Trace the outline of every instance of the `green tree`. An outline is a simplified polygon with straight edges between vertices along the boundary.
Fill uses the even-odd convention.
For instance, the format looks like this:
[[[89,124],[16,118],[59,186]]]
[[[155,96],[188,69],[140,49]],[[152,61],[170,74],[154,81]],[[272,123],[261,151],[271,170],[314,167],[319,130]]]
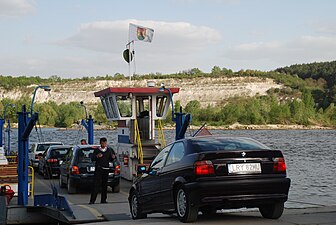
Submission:
[[[199,122],[199,114],[201,111],[201,106],[200,102],[196,100],[191,100],[193,101],[188,102],[185,108],[185,112],[191,114],[193,118],[193,123],[194,123],[198,124]]]
[[[107,118],[103,107],[102,104],[96,104],[98,105],[94,108],[93,113],[95,122],[96,120],[99,123],[108,123],[108,119]]]
[[[55,104],[51,102],[47,102],[49,103],[36,104],[35,109],[34,111],[39,113],[38,115],[39,123],[42,125],[55,126],[56,124],[57,114]]]
[[[221,74],[222,72],[221,68],[218,66],[214,66],[211,71],[211,74],[216,76]]]

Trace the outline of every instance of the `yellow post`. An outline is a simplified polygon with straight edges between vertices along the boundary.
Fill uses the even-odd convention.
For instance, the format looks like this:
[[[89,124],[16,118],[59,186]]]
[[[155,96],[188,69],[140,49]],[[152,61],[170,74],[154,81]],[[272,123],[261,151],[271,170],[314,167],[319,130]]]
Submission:
[[[30,183],[31,187],[29,192],[31,193],[31,197],[34,198],[34,168],[32,166],[28,166],[29,170],[30,168],[31,174],[27,175],[32,177],[31,182],[28,182],[29,185]]]

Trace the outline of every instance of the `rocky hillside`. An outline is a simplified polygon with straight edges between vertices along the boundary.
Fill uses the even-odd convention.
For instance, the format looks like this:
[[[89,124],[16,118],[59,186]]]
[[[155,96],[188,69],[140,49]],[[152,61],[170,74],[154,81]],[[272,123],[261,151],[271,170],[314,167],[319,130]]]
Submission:
[[[206,78],[184,79],[166,79],[154,80],[159,87],[161,83],[165,83],[165,87],[180,87],[180,93],[174,96],[174,100],[181,100],[181,104],[183,105],[192,100],[199,100],[203,106],[210,104],[215,105],[230,97],[237,96],[253,96],[257,94],[261,95],[265,95],[267,91],[272,88],[282,88],[282,86],[276,83],[271,79],[266,79],[255,77],[242,77],[228,78],[223,77],[219,78]],[[130,86],[129,82],[124,80],[118,81],[114,81],[108,80],[104,81],[100,80],[95,82],[73,81],[63,84],[55,84],[51,86],[52,90],[53,91],[47,92],[40,90],[36,96],[35,102],[39,102],[54,101],[59,104],[64,103],[84,101],[86,103],[93,104],[100,101],[99,99],[94,97],[94,92],[110,87],[126,87]],[[23,96],[32,97],[17,89],[11,91],[1,90],[0,88],[0,97],[3,98],[19,99]],[[147,79],[140,81],[132,81],[131,86],[137,87],[145,87],[147,83]]]

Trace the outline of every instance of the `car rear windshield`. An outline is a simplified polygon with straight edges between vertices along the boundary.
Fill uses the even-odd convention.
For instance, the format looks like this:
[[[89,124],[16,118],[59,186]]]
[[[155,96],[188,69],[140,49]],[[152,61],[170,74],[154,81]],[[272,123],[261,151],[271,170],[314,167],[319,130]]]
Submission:
[[[48,149],[51,145],[63,145],[60,143],[54,143],[50,144],[38,144],[36,151],[43,152]]]
[[[81,163],[85,162],[89,163],[92,162],[91,159],[92,153],[93,155],[94,149],[92,148],[86,148],[84,149],[79,149],[77,155],[78,163],[80,163],[81,161]]]
[[[65,149],[49,149],[51,150],[50,155],[51,157],[56,158],[60,158],[65,156],[69,149],[67,148],[63,148]]]
[[[270,149],[267,146],[255,140],[248,138],[216,138],[218,139],[212,138],[202,138],[195,140],[191,140],[192,148],[197,152],[211,151],[240,150],[251,150],[266,149]]]

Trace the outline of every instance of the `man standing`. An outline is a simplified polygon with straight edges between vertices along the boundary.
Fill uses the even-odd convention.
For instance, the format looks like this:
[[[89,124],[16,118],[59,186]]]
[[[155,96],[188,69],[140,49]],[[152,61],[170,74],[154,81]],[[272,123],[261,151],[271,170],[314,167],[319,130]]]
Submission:
[[[117,159],[114,151],[111,147],[107,147],[107,139],[104,137],[100,139],[100,147],[94,150],[91,159],[96,162],[95,165],[94,182],[94,186],[92,190],[89,204],[94,204],[98,193],[99,188],[101,185],[101,203],[107,203],[107,184],[109,171],[110,163]]]

